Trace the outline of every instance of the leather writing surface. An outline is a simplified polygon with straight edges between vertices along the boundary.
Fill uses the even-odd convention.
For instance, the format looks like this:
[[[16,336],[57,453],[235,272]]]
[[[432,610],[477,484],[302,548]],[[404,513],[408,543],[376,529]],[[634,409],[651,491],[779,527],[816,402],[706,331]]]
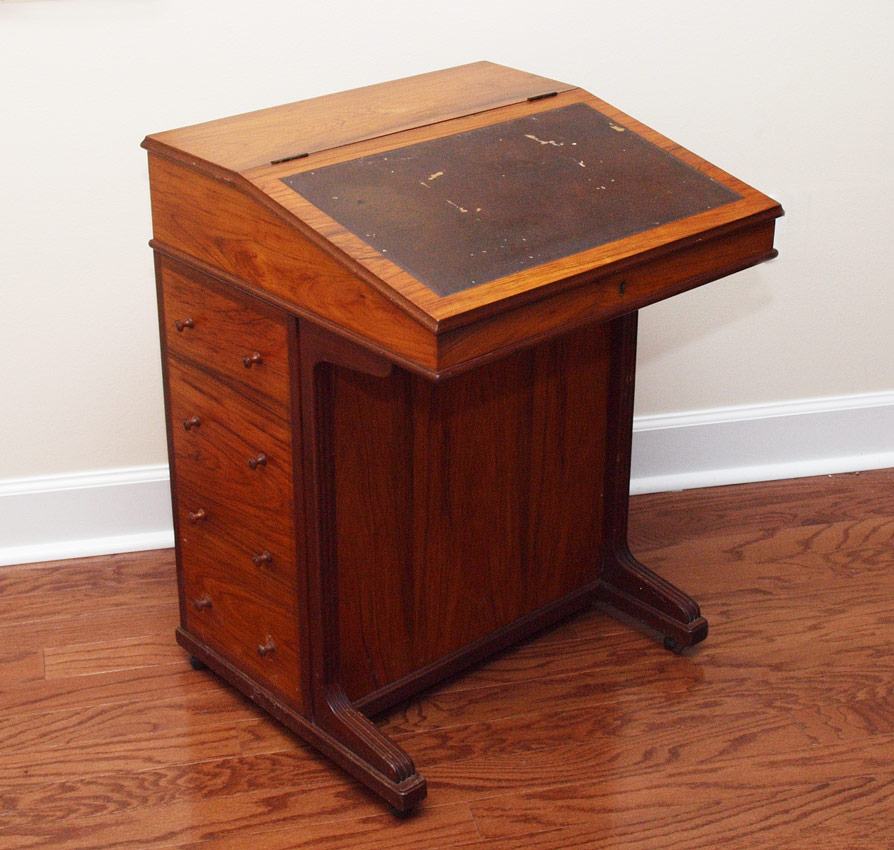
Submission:
[[[587,105],[575,104],[282,178],[285,183],[355,235],[442,297],[741,199],[740,195]]]

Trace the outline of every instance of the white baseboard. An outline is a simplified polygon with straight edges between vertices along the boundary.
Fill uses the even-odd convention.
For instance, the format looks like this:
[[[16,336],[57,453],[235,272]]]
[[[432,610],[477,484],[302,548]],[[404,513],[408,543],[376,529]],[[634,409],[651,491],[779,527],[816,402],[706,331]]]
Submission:
[[[168,466],[160,465],[56,476],[44,476],[0,481],[0,566],[170,547],[174,545]]]
[[[631,494],[658,492],[894,467],[894,393],[888,392],[743,407],[724,408],[662,416],[639,416],[634,423]]]
[[[631,492],[635,494],[894,467],[894,392],[778,404],[719,409],[662,416],[639,416],[634,424]],[[173,536],[167,465],[158,465],[70,475],[48,476],[0,481],[0,566],[171,547]]]

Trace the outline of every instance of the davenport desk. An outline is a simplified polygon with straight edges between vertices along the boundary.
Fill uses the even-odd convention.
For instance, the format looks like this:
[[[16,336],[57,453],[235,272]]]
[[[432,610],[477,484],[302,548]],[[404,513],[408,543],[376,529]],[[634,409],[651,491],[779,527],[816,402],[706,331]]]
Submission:
[[[637,309],[770,258],[780,205],[579,88],[484,62],[147,136],[149,160],[181,619],[176,638],[185,649],[401,811],[410,810],[426,793],[410,757],[368,718],[598,599],[653,629],[677,652],[705,638],[708,626],[691,598],[634,560],[626,541]]]

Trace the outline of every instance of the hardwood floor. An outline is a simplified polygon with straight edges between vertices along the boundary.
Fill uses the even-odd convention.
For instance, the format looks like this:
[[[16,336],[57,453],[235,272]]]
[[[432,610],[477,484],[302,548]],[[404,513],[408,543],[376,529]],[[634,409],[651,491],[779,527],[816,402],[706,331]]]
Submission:
[[[396,820],[381,803],[210,674],[193,671],[172,637],[177,616],[172,550],[0,569],[0,848],[258,850],[422,847],[512,850],[684,848],[894,849],[894,470],[637,497],[632,501],[631,542],[641,560],[695,596],[712,627],[708,639],[682,658],[672,655],[651,639],[595,611],[585,613],[386,714],[380,724],[411,753],[429,784],[429,798],[410,820]]]

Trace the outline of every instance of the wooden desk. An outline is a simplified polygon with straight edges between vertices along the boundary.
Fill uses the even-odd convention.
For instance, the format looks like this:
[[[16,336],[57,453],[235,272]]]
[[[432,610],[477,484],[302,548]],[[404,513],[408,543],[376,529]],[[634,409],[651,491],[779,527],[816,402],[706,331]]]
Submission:
[[[491,64],[476,64],[148,136],[149,161],[182,623],[176,638],[192,654],[396,807],[407,812],[425,795],[426,786],[408,754],[382,734],[368,717],[599,599],[656,630],[676,652],[705,638],[708,627],[695,602],[632,558],[626,539],[637,308],[771,258],[777,203],[578,88]]]

